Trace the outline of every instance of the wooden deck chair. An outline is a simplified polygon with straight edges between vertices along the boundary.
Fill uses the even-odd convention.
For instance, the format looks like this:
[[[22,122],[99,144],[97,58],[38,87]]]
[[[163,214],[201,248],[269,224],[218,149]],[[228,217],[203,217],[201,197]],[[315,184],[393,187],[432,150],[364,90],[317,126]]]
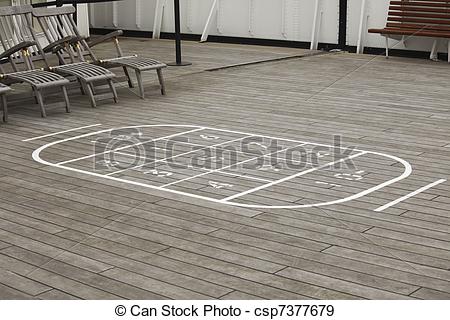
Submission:
[[[41,59],[48,68],[46,61],[40,53],[38,46],[29,30],[26,26],[31,22],[32,16],[29,10],[25,10],[20,7],[0,7],[0,41],[3,47],[4,52],[0,54],[0,81],[5,84],[24,83],[29,84],[33,90],[35,99],[40,108],[42,117],[46,117],[46,112],[44,102],[43,93],[44,89],[60,88],[64,99],[64,103],[56,103],[59,105],[63,104],[68,112],[70,112],[70,106],[66,88],[70,81],[57,74],[40,69],[34,68],[34,63],[37,59]],[[11,64],[12,71],[9,72],[5,71],[4,64],[8,62]],[[7,118],[7,109],[4,117]],[[7,104],[3,104],[4,109]]]
[[[39,52],[41,57],[48,63],[45,64],[49,65],[50,57],[56,54],[59,59],[59,65],[49,66],[49,70],[69,78],[76,78],[81,85],[83,93],[88,95],[92,107],[96,107],[96,101],[112,98],[117,104],[117,93],[112,81],[115,77],[114,73],[105,68],[85,61],[83,57],[79,55],[75,56],[70,56],[68,61],[62,53],[63,50],[71,45],[76,39],[65,34],[59,29],[52,29],[51,32],[55,38],[44,47],[41,45],[40,41],[47,41],[44,36],[38,37],[33,26],[32,5],[24,5],[15,7],[4,7],[9,9],[4,10],[14,10],[15,12],[12,16],[13,19],[23,21],[21,27],[8,37],[16,36],[16,33],[20,35],[27,33],[36,42],[35,49],[32,53]],[[97,94],[95,88],[96,84],[108,84],[110,93],[105,94]],[[50,32],[49,30],[45,30],[46,34]]]
[[[2,118],[4,123],[8,121],[8,111],[6,95],[11,89],[11,88],[1,83],[0,84],[0,97],[3,114]]]
[[[122,67],[127,78],[129,87],[133,88],[133,83],[130,77],[128,69],[134,70],[137,78],[140,98],[144,98],[144,87],[142,79],[142,72],[147,71],[156,70],[160,85],[161,93],[165,96],[165,85],[162,70],[166,65],[156,60],[143,57],[139,57],[135,55],[131,56],[124,56],[123,52],[120,46],[118,38],[123,32],[119,30],[92,40],[87,42],[81,35],[73,19],[73,15],[75,12],[75,8],[71,6],[66,7],[44,8],[35,8],[33,11],[34,16],[37,18],[43,30],[46,30],[46,35],[50,41],[56,41],[51,30],[59,31],[63,36],[73,36],[78,39],[81,46],[79,52],[83,55],[88,57],[100,65],[110,68]],[[91,49],[94,46],[109,40],[113,40],[117,51],[117,56],[112,58],[104,59],[98,59]]]

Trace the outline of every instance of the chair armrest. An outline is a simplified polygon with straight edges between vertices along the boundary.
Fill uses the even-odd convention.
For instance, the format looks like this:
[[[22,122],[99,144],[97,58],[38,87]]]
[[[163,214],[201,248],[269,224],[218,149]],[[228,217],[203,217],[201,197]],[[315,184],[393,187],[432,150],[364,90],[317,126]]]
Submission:
[[[82,36],[78,36],[72,35],[74,36],[69,36],[65,38],[61,39],[53,44],[52,43],[52,48],[48,49],[51,50],[55,55],[58,51],[66,49],[65,48],[65,44],[68,43],[72,45],[78,43],[82,42],[81,41],[86,39],[86,37]],[[46,49],[48,47],[47,45]]]
[[[5,51],[1,54],[0,55],[0,59],[7,58],[14,54],[15,53],[24,49],[26,49],[34,45],[36,45],[36,42],[34,41],[24,41]]]
[[[58,51],[63,48],[65,43],[72,43],[78,38],[75,36],[68,36],[51,43],[42,49],[45,53]],[[53,49],[57,48],[59,49],[55,50]]]
[[[88,45],[91,47],[92,47],[99,44],[109,40],[113,38],[116,38],[124,34],[122,30],[117,30],[102,36],[96,38],[88,41]]]

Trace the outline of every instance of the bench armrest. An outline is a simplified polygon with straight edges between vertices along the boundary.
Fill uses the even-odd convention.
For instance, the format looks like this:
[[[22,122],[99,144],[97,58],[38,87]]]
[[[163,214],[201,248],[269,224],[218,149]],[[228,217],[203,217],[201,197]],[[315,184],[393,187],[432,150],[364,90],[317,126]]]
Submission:
[[[4,53],[0,54],[0,59],[7,58],[14,54],[15,53],[28,48],[34,45],[36,45],[36,42],[34,41],[24,41],[20,43],[3,52]]]
[[[94,39],[88,41],[88,45],[91,47],[92,47],[99,44],[109,40],[113,38],[116,38],[124,34],[122,30],[117,30],[112,32]]]

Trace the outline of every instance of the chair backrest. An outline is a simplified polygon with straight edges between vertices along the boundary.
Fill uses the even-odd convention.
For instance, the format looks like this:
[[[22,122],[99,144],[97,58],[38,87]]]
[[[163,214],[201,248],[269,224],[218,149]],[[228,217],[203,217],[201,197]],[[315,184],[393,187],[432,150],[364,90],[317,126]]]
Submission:
[[[73,15],[76,11],[73,6],[63,6],[65,7],[42,8],[33,8],[33,15],[39,23],[45,35],[48,42],[51,43],[56,42],[67,37],[74,36],[78,37],[81,40],[74,46],[68,46],[64,47],[64,50],[59,50],[57,53],[60,59],[64,57],[64,53],[68,54],[73,63],[75,58],[80,61],[84,61],[84,56],[91,56],[95,61],[95,57],[93,53],[89,48],[81,35],[73,18]]]
[[[18,6],[0,7],[0,41],[5,51],[14,47],[24,41],[34,41],[37,45],[30,46],[28,50],[24,51],[19,51],[11,56],[9,60],[14,70],[19,72],[19,67],[22,63],[24,65],[31,62],[31,65],[26,65],[27,70],[28,69],[33,66],[31,61],[40,60],[44,61],[46,67],[48,67],[48,62],[42,49],[39,43],[32,25],[33,21],[32,14],[32,8],[30,5]],[[26,57],[28,54],[31,56]]]
[[[408,29],[430,31],[450,31],[450,0],[399,0],[395,1],[391,1],[390,3],[386,27],[393,28]]]

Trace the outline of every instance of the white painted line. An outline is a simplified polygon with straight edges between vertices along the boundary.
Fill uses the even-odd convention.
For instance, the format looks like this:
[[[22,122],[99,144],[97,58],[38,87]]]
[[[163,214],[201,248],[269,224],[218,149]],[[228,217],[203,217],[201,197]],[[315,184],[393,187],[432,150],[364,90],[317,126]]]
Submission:
[[[230,133],[240,134],[251,135],[255,136],[269,139],[285,141],[297,143],[302,143],[302,145],[308,145],[321,146],[328,147],[334,149],[348,149],[348,147],[341,147],[334,145],[330,145],[318,143],[312,143],[304,141],[277,137],[264,135],[262,134],[256,134],[254,133],[252,134],[244,132],[232,130],[223,129],[219,128],[205,127],[205,129],[213,130],[218,131]],[[353,149],[356,152],[360,152],[365,150]],[[289,148],[293,148],[295,146],[293,146]]]
[[[270,155],[285,151],[291,148],[291,147],[271,153],[269,154],[255,157],[239,162],[224,167],[200,174],[183,179],[161,186],[163,188],[182,182],[189,180],[206,175],[217,172],[239,165],[258,159],[266,156],[270,156]]]
[[[399,203],[408,199],[431,188],[432,188],[447,181],[446,179],[441,179],[437,181],[436,181],[425,186],[419,189],[404,196],[393,201],[374,210],[374,211],[379,212],[380,212]]]
[[[105,151],[97,154],[93,154],[86,156],[61,162],[57,163],[58,165],[62,165],[74,162],[91,158],[104,154],[118,151],[145,144],[151,142],[167,139],[189,133],[204,130],[204,128],[197,128],[199,129],[195,129],[175,134],[154,139],[141,142],[131,145],[124,146],[116,149],[112,150]]]
[[[288,181],[297,177],[302,176],[315,171],[346,161],[363,155],[368,152],[361,152],[351,156],[335,161],[313,168],[300,172],[272,182],[248,190],[235,195],[230,196],[221,200],[221,201],[226,202],[245,195],[270,187],[274,185],[282,183]]]
[[[57,135],[74,131],[76,131],[84,129],[94,127],[102,125],[100,124],[95,124],[91,125],[80,127],[75,128],[58,132],[44,135],[27,139],[21,141],[23,142],[27,142],[36,140],[40,139]]]
[[[141,164],[131,168],[127,168],[120,170],[107,174],[107,176],[118,174],[124,172],[128,170],[134,170],[141,167],[161,162],[166,162],[181,156],[186,155],[197,152],[203,150],[220,146],[221,145],[238,141],[246,138],[248,137],[242,137],[236,139],[224,142],[209,146],[203,146],[202,148],[195,150],[193,150],[186,152],[170,157],[156,160],[152,162]]]
[[[220,174],[236,177],[238,177],[249,180],[253,180],[263,182],[270,182],[274,180],[265,179],[248,175],[247,174],[243,175],[237,173],[233,173],[224,171],[221,171]],[[130,154],[118,151],[114,153],[134,158],[136,156],[131,154]],[[211,170],[204,168],[199,168],[201,170],[210,172],[209,171]],[[104,176],[108,176],[113,174],[115,173],[109,173]],[[145,159],[147,158],[143,157],[137,156],[141,159]],[[190,169],[189,168],[186,164],[186,169]],[[129,168],[130,171],[134,168]],[[166,159],[161,159],[161,161],[165,160]],[[185,165],[180,163],[179,165]],[[158,149],[162,149],[160,148],[155,148]],[[154,161],[158,161],[160,160],[156,160]]]
[[[294,142],[301,145],[301,143],[314,146],[326,146],[331,148],[335,148],[330,145],[319,144],[312,142],[306,142],[281,138],[260,135],[228,130],[192,125],[168,124],[158,124],[156,125],[139,125],[116,128],[105,129],[48,143],[38,148],[33,152],[32,157],[36,162],[53,167],[90,176],[128,184],[154,190],[163,191],[171,194],[180,195],[212,202],[246,208],[257,209],[286,209],[303,208],[320,207],[344,203],[361,198],[386,187],[394,184],[408,177],[412,174],[412,166],[405,160],[396,156],[372,151],[365,151],[369,155],[379,156],[391,159],[396,161],[404,167],[402,174],[373,187],[351,195],[347,197],[328,201],[303,204],[286,203],[285,205],[270,205],[242,203],[229,201],[224,202],[218,199],[200,195],[194,193],[165,188],[147,183],[138,182],[126,179],[122,179],[90,171],[64,166],[41,158],[42,151],[58,144],[63,144],[66,142],[88,137],[96,136],[103,133],[110,132],[113,130],[140,128],[173,128],[206,129],[232,133],[239,133],[243,135],[251,135]],[[364,150],[353,150],[359,152]],[[339,147],[339,148],[344,149],[344,147]]]
[[[146,159],[146,157],[142,157],[142,156],[129,153],[119,151],[115,151],[117,152],[113,152],[116,154],[125,156],[135,158],[144,159],[142,160]],[[161,148],[154,148],[156,150]]]
[[[220,171],[219,174],[221,174],[236,177],[245,179],[258,181],[263,182],[271,182],[274,180],[270,180],[261,178],[248,175],[242,175],[240,174],[223,171]]]

